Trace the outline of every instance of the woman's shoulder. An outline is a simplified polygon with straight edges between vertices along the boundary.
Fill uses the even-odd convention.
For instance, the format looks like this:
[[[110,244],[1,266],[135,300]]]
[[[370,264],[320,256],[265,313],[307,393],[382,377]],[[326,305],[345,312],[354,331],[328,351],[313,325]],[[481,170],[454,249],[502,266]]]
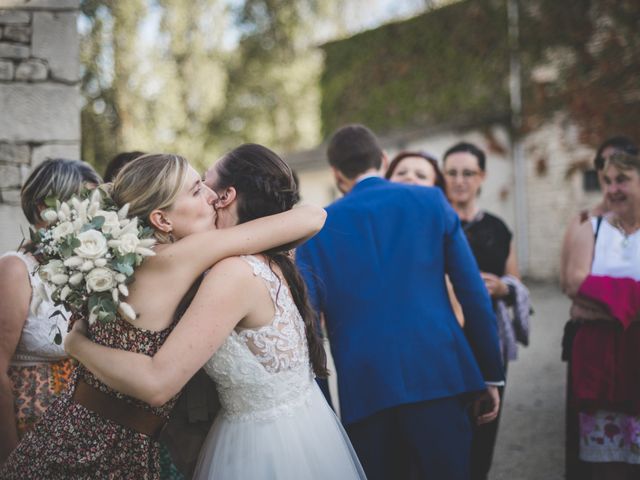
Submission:
[[[505,222],[499,217],[487,211],[482,211],[482,218],[479,222],[484,225],[484,228],[490,229],[493,231],[510,236],[513,234]]]
[[[205,276],[205,281],[212,278],[227,277],[230,279],[235,278],[241,278],[250,274],[255,269],[257,265],[267,265],[260,258],[259,256],[251,255],[245,255],[243,256],[233,256],[222,259],[212,266],[207,272]]]
[[[0,275],[7,276],[14,278],[18,278],[22,277],[27,278],[30,272],[31,267],[35,266],[35,261],[22,252],[8,252],[0,256]]]

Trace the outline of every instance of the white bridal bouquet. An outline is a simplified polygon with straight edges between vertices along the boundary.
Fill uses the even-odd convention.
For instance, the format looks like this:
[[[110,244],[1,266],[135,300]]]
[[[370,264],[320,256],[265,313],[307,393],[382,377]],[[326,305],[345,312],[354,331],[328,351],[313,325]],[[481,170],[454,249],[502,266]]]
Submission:
[[[56,303],[62,303],[72,311],[88,314],[88,321],[91,325],[97,320],[106,322],[114,320],[117,311],[131,321],[137,317],[132,307],[120,298],[128,296],[128,286],[133,280],[134,269],[141,264],[145,257],[156,254],[151,249],[155,243],[152,229],[139,225],[137,217],[127,218],[128,204],[119,209],[108,194],[99,187],[92,190],[86,190],[63,203],[51,196],[44,201],[47,207],[40,215],[47,223],[46,228],[30,229],[33,253],[40,262],[38,272],[41,279],[51,287],[51,299]]]

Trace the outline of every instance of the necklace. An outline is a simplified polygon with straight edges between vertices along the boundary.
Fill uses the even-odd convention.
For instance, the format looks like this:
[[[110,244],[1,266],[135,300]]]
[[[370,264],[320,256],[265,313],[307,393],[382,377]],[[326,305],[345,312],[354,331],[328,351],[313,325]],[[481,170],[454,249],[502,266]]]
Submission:
[[[623,248],[627,248],[630,242],[630,236],[637,231],[637,228],[634,228],[632,232],[628,233],[624,228],[619,218],[615,218],[613,226],[622,234],[623,238],[622,244]]]

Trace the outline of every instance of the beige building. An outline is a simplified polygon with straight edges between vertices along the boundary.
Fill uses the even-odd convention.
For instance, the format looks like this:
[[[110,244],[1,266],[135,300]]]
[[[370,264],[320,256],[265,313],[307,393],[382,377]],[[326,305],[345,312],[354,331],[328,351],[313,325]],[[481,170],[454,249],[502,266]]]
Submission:
[[[583,145],[578,141],[575,128],[571,127],[560,117],[524,137],[523,142],[526,168],[526,207],[522,212],[526,222],[525,258],[518,258],[528,277],[543,280],[556,280],[558,276],[560,249],[565,226],[576,212],[599,201],[602,193],[585,188],[585,179],[595,153],[593,149]],[[522,241],[523,232],[518,232],[517,211],[515,197],[515,175],[511,141],[507,127],[495,123],[490,128],[433,130],[408,132],[393,136],[382,136],[383,146],[390,156],[401,150],[426,150],[440,159],[447,148],[459,141],[472,142],[487,152],[487,177],[481,194],[480,203],[483,208],[501,217],[515,234],[516,245]],[[327,205],[340,195],[334,185],[332,173],[327,163],[325,148],[321,146],[313,150],[289,154],[286,158],[299,175],[303,200],[312,203]]]

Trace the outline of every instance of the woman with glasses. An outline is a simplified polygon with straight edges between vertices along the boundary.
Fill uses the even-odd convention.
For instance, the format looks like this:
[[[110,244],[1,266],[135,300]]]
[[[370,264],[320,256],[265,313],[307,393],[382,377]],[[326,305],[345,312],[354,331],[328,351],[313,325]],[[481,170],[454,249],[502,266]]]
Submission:
[[[446,151],[443,158],[443,164],[447,195],[454,209],[458,214],[488,291],[492,299],[496,315],[505,371],[506,375],[508,361],[516,358],[516,339],[526,345],[528,341],[528,324],[529,302],[528,291],[520,282],[517,262],[512,240],[512,233],[501,219],[481,209],[478,203],[478,196],[486,175],[486,157],[484,152],[476,146],[470,143],[461,142],[453,146]],[[486,479],[490,468],[496,439],[499,418],[487,424],[474,426],[471,454],[471,470],[473,479]],[[501,386],[500,391],[501,398],[504,390]]]

